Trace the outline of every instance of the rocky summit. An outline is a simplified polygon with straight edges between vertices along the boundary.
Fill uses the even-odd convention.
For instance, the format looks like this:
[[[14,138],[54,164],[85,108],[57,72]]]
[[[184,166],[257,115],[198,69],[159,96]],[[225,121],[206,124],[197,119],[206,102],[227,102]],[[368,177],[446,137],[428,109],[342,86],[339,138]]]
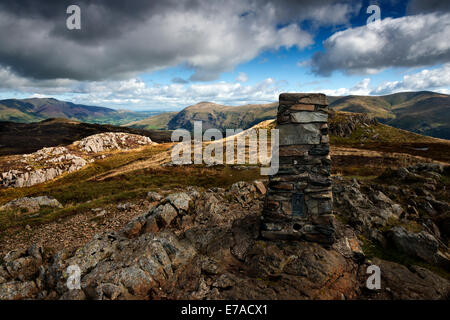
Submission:
[[[449,294],[450,282],[441,275],[430,270],[421,260],[448,270],[448,203],[434,199],[432,190],[426,200],[417,195],[415,206],[407,205],[394,197],[396,186],[380,187],[369,182],[333,178],[335,229],[335,242],[329,246],[303,241],[267,240],[260,237],[261,212],[264,204],[265,192],[259,180],[253,183],[237,182],[227,189],[213,188],[203,191],[193,187],[163,196],[155,192],[148,193],[149,206],[119,230],[100,233],[80,248],[67,249],[51,254],[37,244],[25,249],[13,250],[5,255],[0,266],[0,299],[7,299],[275,299],[447,299]],[[409,266],[377,257],[371,258],[372,248],[365,243],[370,238],[381,248],[395,248],[398,255],[412,257]],[[382,269],[382,286],[380,290],[370,290],[366,288],[367,268],[375,264]],[[81,272],[79,289],[68,290],[69,266],[77,266]],[[424,167],[415,173],[424,179],[436,178],[441,167]],[[432,218],[425,221],[415,214],[424,204],[433,210]],[[399,181],[403,171],[414,172],[418,167],[399,169]],[[415,185],[403,192],[412,193]]]
[[[268,120],[248,130],[281,127],[280,169],[273,177],[262,176],[259,165],[176,165],[170,161],[174,143],[157,143],[138,135],[105,133],[87,136],[63,146],[48,147],[27,155],[9,155],[1,158],[0,167],[5,185],[0,188],[0,299],[90,299],[113,300],[140,299],[148,300],[165,299],[440,299],[449,299],[450,179],[448,142],[414,134],[387,126],[365,115],[329,111],[325,95],[281,95],[278,121]],[[48,172],[48,179],[19,179],[26,173]],[[379,270],[379,286],[369,281],[373,270]]]

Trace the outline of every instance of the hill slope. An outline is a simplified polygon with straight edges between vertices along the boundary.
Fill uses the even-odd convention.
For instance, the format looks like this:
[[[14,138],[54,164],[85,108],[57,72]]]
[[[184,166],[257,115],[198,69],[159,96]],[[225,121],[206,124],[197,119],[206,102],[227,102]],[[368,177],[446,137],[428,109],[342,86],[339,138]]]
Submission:
[[[225,129],[238,129],[236,128],[246,129],[262,121],[275,118],[277,110],[278,103],[245,105],[241,106],[228,106],[217,104],[210,102],[202,102],[187,107],[179,112],[169,112],[150,117],[146,119],[127,124],[126,125],[134,128],[157,129],[163,130],[166,129],[174,130],[179,128],[183,128],[189,130],[193,130],[194,121],[203,121],[203,131],[210,128]]]
[[[273,119],[276,115],[278,105],[277,103],[254,105],[246,105],[237,107],[221,105],[209,102],[202,102],[185,108],[171,119],[168,124],[168,128],[172,130],[178,128],[184,128],[188,130],[193,130],[194,121],[203,121],[203,131],[210,128],[225,129],[247,128],[264,120]]]
[[[423,91],[419,92],[404,92],[381,96],[328,96],[331,108],[338,111],[362,113],[368,114],[391,126],[414,132],[439,138],[450,139],[450,96],[432,92]],[[229,128],[239,128],[246,129],[261,121],[275,118],[277,109],[277,103],[239,106],[240,107],[226,106],[209,102],[202,102],[185,108],[179,112],[164,113],[142,120],[126,124],[126,126],[149,129],[169,129],[173,130],[178,128],[193,129],[193,121],[203,121],[203,129],[214,128],[222,129]]]
[[[422,134],[445,139],[450,139],[450,96],[443,94],[425,91],[418,92],[406,92],[398,93],[382,96],[359,96],[329,97],[330,107],[339,111],[357,112],[369,114],[377,118],[382,122],[392,126]]]
[[[123,110],[118,110],[102,107],[77,104],[70,102],[62,101],[51,98],[33,98],[29,99],[12,99],[0,100],[0,121],[6,121],[23,122],[27,123],[44,120],[50,118],[64,118],[86,122],[120,124],[148,117],[153,112],[135,112]]]
[[[168,130],[168,125],[169,121],[179,112],[165,112],[160,114],[152,116],[142,120],[132,122],[122,125],[123,126],[144,129]]]
[[[40,122],[30,123],[0,122],[0,155],[30,153],[42,148],[61,145],[67,145],[75,141],[94,134],[106,132],[120,132],[131,133],[146,136],[156,142],[166,142],[170,141],[170,131],[166,131],[144,130],[106,125],[82,123],[64,119],[49,119]]]

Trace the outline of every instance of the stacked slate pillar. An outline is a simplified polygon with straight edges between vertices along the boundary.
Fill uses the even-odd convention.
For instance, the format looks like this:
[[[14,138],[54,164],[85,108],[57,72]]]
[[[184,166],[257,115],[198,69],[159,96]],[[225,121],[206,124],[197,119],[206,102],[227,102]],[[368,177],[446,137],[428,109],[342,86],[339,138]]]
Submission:
[[[264,207],[261,234],[265,239],[301,239],[328,244],[334,243],[334,231],[332,209],[332,198],[330,172],[331,168],[331,159],[329,154],[328,119],[328,102],[325,94],[282,93],[279,97],[279,104],[277,118],[277,129],[279,129],[279,172],[269,178],[269,184]]]

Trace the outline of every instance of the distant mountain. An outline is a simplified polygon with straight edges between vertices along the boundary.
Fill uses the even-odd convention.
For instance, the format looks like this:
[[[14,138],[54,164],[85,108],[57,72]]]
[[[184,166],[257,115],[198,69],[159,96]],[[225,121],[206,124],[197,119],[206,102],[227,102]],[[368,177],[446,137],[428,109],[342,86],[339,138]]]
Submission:
[[[121,125],[124,126],[136,128],[148,129],[167,130],[169,121],[179,112],[165,112],[160,114],[152,116],[142,120],[135,121]]]
[[[0,100],[0,121],[29,122],[41,121],[48,118],[64,118],[91,123],[111,124],[143,129],[173,130],[178,128],[193,129],[193,121],[202,121],[204,130],[211,128],[225,129],[230,128],[239,128],[246,129],[261,121],[275,118],[277,109],[277,103],[263,104],[252,104],[240,106],[227,106],[209,102],[202,102],[187,107],[179,112],[170,112],[158,114],[158,112],[134,112],[94,106],[81,105],[49,98],[20,99],[14,99]],[[382,122],[398,128],[439,138],[450,139],[450,96],[443,94],[426,91],[418,92],[404,92],[381,96],[329,96],[330,107],[336,110],[369,114]]]
[[[398,128],[414,132],[439,138],[450,139],[450,95],[437,93],[426,91],[418,92],[406,92],[398,93],[382,96],[360,96],[328,97],[331,107],[336,110],[342,111],[366,113],[372,115],[382,122]]]
[[[0,121],[6,121],[23,122],[27,123],[44,120],[50,118],[64,118],[86,122],[117,124],[121,124],[137,120],[143,119],[156,112],[135,112],[123,110],[116,110],[103,107],[75,104],[71,102],[61,101],[51,98],[32,98],[30,99],[12,99],[0,100]]]
[[[64,145],[68,145],[75,141],[94,134],[106,132],[120,132],[131,133],[146,136],[159,143],[170,142],[171,131],[147,130],[121,127],[110,125],[93,124],[58,118],[59,119],[48,119],[40,122],[28,123],[6,122],[0,122],[0,156],[4,155],[30,153],[45,147]]]
[[[448,95],[425,91],[419,92],[406,92],[380,96],[328,96],[330,106],[333,110],[369,114],[382,122],[398,128],[439,138],[450,139],[450,96]],[[146,119],[127,124],[131,127],[153,129],[171,129],[184,128],[189,130],[193,129],[193,122],[197,120],[203,121],[203,129],[214,128],[222,129],[229,128],[239,128],[246,129],[261,121],[275,118],[278,103],[238,106],[240,107],[226,106],[209,102],[202,102],[188,107],[177,113],[165,113],[150,117]]]
[[[203,129],[205,130],[211,128],[223,129],[230,128],[240,128],[245,129],[254,125],[264,120],[273,119],[276,115],[278,103],[266,104],[257,104],[240,106],[236,107],[232,106],[226,106],[209,102],[200,102],[200,103],[187,107],[175,115],[168,123],[168,128],[172,130],[178,128],[184,128],[188,130],[192,130],[194,125],[194,121],[203,121]]]
[[[128,124],[132,127],[150,129],[167,129],[174,130],[178,128],[184,128],[188,130],[193,130],[194,121],[203,121],[203,130],[211,128],[224,129],[228,128],[233,129],[241,128],[246,129],[262,121],[275,118],[277,111],[278,103],[262,104],[252,104],[240,106],[227,106],[209,102],[202,102],[187,107],[179,112],[165,113],[150,117],[147,119]]]

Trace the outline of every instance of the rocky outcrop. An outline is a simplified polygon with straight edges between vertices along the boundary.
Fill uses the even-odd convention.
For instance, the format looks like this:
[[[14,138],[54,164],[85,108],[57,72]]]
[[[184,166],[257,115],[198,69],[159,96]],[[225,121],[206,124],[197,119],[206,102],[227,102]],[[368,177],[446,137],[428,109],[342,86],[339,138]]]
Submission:
[[[434,195],[445,190],[446,186],[439,183],[444,170],[443,165],[428,163],[421,163],[406,168],[388,169],[376,182],[349,180],[334,176],[333,191],[333,207],[339,218],[349,224],[355,232],[385,249],[393,250],[399,254],[407,255],[418,261],[424,261],[430,264],[449,270],[450,266],[450,256],[448,245],[450,235],[448,225],[450,209],[450,204],[443,199],[437,200]]]
[[[380,267],[381,273],[382,290],[367,292],[367,298],[374,299],[414,300],[422,299],[427,300],[447,300],[450,292],[449,285],[449,281],[446,280],[425,268],[415,265],[409,267],[377,258],[371,262]]]
[[[83,158],[70,152],[66,147],[51,147],[47,148],[44,148],[34,153],[23,155],[21,161],[20,169],[9,170],[0,174],[1,180],[1,184],[6,187],[26,187],[45,182],[54,178],[66,172],[73,172],[78,170],[85,166],[88,162]]]
[[[135,148],[144,145],[155,144],[150,138],[143,136],[132,134],[126,133],[122,133],[108,132],[93,135],[85,138],[78,142],[75,142],[74,145],[77,145],[82,151],[90,153],[97,153],[106,151],[117,150],[127,150]]]
[[[17,168],[0,173],[1,185],[5,187],[27,187],[46,182],[55,178],[65,173],[69,173],[79,170],[93,160],[92,155],[98,153],[116,150],[127,150],[143,146],[157,144],[147,137],[133,134],[123,133],[108,132],[106,133],[96,134],[75,142],[69,148],[63,147],[50,147],[41,149],[33,153],[23,155],[19,162],[9,166]]]
[[[228,189],[215,188],[202,192],[194,188],[188,188],[182,192],[173,193],[161,198],[151,194],[154,200],[148,211],[130,222],[118,232],[107,232],[97,235],[89,242],[75,251],[64,250],[51,257],[45,256],[38,246],[26,250],[9,252],[0,265],[0,299],[101,299],[105,300],[128,299],[355,299],[445,299],[449,292],[449,282],[428,270],[417,266],[406,267],[379,259],[367,260],[361,248],[357,235],[350,226],[336,221],[336,242],[330,247],[326,248],[316,243],[297,241],[267,241],[260,238],[260,217],[264,196],[257,187],[259,182],[252,184],[241,182],[234,184]],[[366,271],[369,264],[379,265],[382,271],[382,290],[372,291],[365,289]],[[68,266],[78,266],[81,273],[79,289],[67,289]],[[378,194],[376,198],[380,201],[387,200]]]
[[[353,113],[341,112],[337,113],[334,111],[330,111],[329,134],[334,136],[341,137],[347,137],[351,135],[354,131],[361,127],[367,128],[372,125],[376,125],[378,123],[376,119],[371,117],[366,114],[358,113]]]
[[[347,181],[339,177],[335,177],[333,187],[333,205],[336,211],[359,232],[368,235],[374,230],[386,226],[387,223],[398,220],[403,210],[401,206],[390,199],[381,190],[374,190],[370,187],[366,188],[361,188],[360,184],[355,180],[351,181]]]
[[[426,231],[422,231],[417,233],[411,232],[402,227],[394,227],[389,232],[389,236],[392,240],[397,248],[399,250],[407,254],[424,260],[432,264],[436,264],[448,267],[450,267],[450,255],[447,253],[440,250],[438,240],[432,235]]]
[[[28,212],[34,212],[39,211],[41,207],[48,207],[61,208],[63,207],[60,202],[53,198],[50,198],[46,196],[40,196],[36,197],[25,197],[13,200],[7,203],[2,206],[0,206],[0,210],[9,210],[7,209],[15,210],[19,209],[20,210],[24,210]]]

